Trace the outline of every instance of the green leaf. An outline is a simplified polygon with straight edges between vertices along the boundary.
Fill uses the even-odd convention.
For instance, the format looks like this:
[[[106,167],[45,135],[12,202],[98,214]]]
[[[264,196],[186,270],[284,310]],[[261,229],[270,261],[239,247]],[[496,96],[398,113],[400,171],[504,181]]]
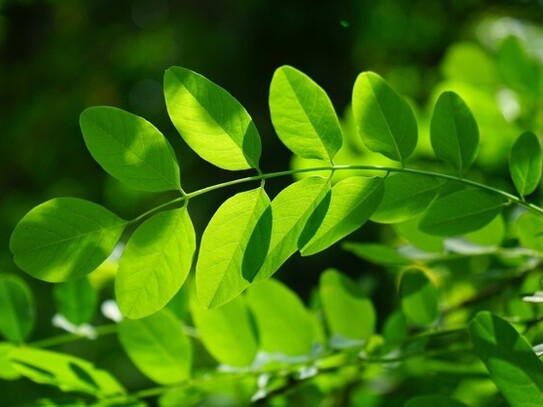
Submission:
[[[87,108],[80,116],[80,125],[86,145],[91,154],[104,170],[112,176],[136,189],[155,192],[181,189],[179,169],[175,155],[170,145],[160,131],[143,118],[117,108],[104,106]]]
[[[288,258],[298,250],[298,241],[306,223],[326,194],[331,189],[328,179],[320,177],[308,177],[290,185],[278,194],[271,203],[272,225],[271,238],[266,256],[256,276],[256,280],[263,280],[272,276]],[[252,280],[251,276],[243,274],[247,279]]]
[[[535,191],[540,181],[543,168],[543,162],[542,151],[537,136],[531,132],[525,132],[518,138],[512,148],[509,163],[510,174],[517,190],[522,197],[530,194]]]
[[[458,172],[462,176],[466,169],[475,161],[479,140],[479,132],[476,121],[469,108],[465,103],[460,96],[453,92],[443,92],[440,96],[435,106],[430,125],[430,134],[432,147],[437,157],[451,164]]]
[[[411,264],[412,261],[398,252],[395,248],[389,245],[374,243],[345,242],[341,245],[343,249],[363,259],[379,265],[388,266],[398,266]]]
[[[10,275],[0,275],[0,333],[7,339],[13,342],[23,342],[29,335],[35,323],[35,313],[34,298],[30,289],[26,283],[21,278]]]
[[[89,323],[92,319],[96,310],[98,299],[98,295],[96,289],[92,287],[87,276],[76,280],[58,284],[53,287],[53,292],[58,312],[64,316],[67,320],[76,325],[80,325],[84,323]]]
[[[364,224],[375,210],[381,201],[384,192],[382,178],[372,177],[353,176],[342,180],[334,185],[331,191],[330,202],[323,219],[315,233],[301,249],[301,255],[306,256],[320,252],[354,231]]]
[[[543,365],[534,352],[529,342],[514,329],[508,322],[485,311],[477,314],[468,326],[475,352],[484,363],[493,381],[511,406],[516,407],[533,407],[543,405]]]
[[[239,170],[257,168],[261,152],[261,143],[259,134],[253,121],[247,112],[240,103],[222,88],[197,73],[181,67],[171,67],[166,71],[164,79],[164,86],[167,109],[173,123],[185,141],[200,157],[218,167],[229,170]]]
[[[191,314],[200,339],[209,353],[219,362],[230,366],[241,367],[251,365],[256,355],[258,348],[257,340],[244,297],[240,296],[216,309],[209,310],[202,307],[196,297],[192,295],[190,303]]]
[[[60,282],[79,278],[93,271],[111,254],[127,223],[116,215],[101,206],[85,200],[72,198],[54,198],[34,208],[25,215],[17,225],[11,236],[10,248],[14,256],[14,260],[18,267],[38,279],[50,282]]]
[[[518,37],[511,35],[504,39],[499,46],[497,57],[498,66],[506,84],[522,92],[526,92],[533,95],[539,95],[541,78],[541,73],[539,64],[527,50]]]
[[[14,344],[6,342],[0,342],[0,380],[15,380],[21,377],[17,370],[13,366],[9,358],[9,353],[17,347]]]
[[[352,102],[353,112],[360,136],[370,150],[380,153],[393,160],[403,163],[416,147],[418,135],[417,124],[413,111],[407,102],[398,94],[378,75],[372,72],[364,72],[357,77],[353,90]]]
[[[187,210],[186,207],[158,213],[140,225],[130,238],[125,248],[119,263],[119,268],[115,283],[115,291],[118,304],[122,313],[129,318],[141,318],[152,314],[164,307],[176,293],[185,281],[190,271],[196,249],[196,238],[192,222]]]
[[[295,68],[288,66],[283,66],[276,70],[271,81],[269,101],[272,123],[281,141],[295,154],[303,158],[313,159],[312,158],[331,161],[342,144],[342,130],[332,104],[326,92],[309,77]]]
[[[278,281],[270,279],[251,286],[246,293],[247,301],[252,312],[257,326],[261,350],[270,353],[276,352],[290,356],[310,355],[313,341],[313,322],[310,314],[298,296],[288,288]]]
[[[420,217],[408,221],[392,225],[394,230],[401,239],[406,241],[417,249],[427,252],[444,252],[444,237],[438,237],[425,233],[419,229]]]
[[[538,251],[543,252],[543,216],[529,212],[525,212],[515,221],[515,229],[521,245],[526,248]]]
[[[444,183],[444,181],[431,177],[423,176],[415,174],[403,173],[398,173],[387,176],[384,180],[384,193],[383,198],[376,211],[371,215],[370,219],[375,222],[384,223],[397,223],[406,221],[415,217],[422,213],[431,203],[436,197],[440,188]]]
[[[435,394],[437,395],[429,395],[419,396],[411,399],[406,403],[404,407],[426,407],[430,406],[449,407],[468,407],[467,405],[461,402],[449,397],[441,395]]]
[[[20,374],[37,383],[52,385],[63,391],[76,391],[100,397],[110,397],[124,394],[125,390],[117,380],[106,371],[95,368],[91,363],[82,359],[67,355],[62,353],[26,347],[11,349],[9,357],[13,366]]]
[[[499,247],[505,237],[506,233],[506,226],[502,216],[498,215],[491,222],[479,229],[473,232],[468,233],[464,237],[470,241],[477,244],[481,246],[494,246]]]
[[[362,290],[361,287],[356,285],[352,280],[333,269],[328,269],[320,276],[319,291],[322,307],[331,335],[349,339],[367,339],[375,332],[376,316],[375,310],[371,301]]]
[[[167,309],[163,309],[152,315],[138,320],[124,319],[119,326],[118,334],[121,345],[129,357],[139,370],[154,382],[164,385],[176,384],[189,379],[192,363],[192,348],[191,343],[183,331],[181,322],[175,318],[174,314]]]
[[[440,236],[450,236],[463,234],[477,230],[481,228],[493,220],[501,211],[505,202],[500,196],[477,189],[464,189],[452,193],[439,198],[432,203],[420,221],[419,226],[423,232]]]
[[[229,199],[220,206],[208,224],[202,236],[196,269],[196,285],[198,297],[201,303],[205,307],[215,308],[229,301],[241,293],[250,284],[243,275],[256,275],[254,270],[243,270],[244,264],[243,260],[245,256],[252,256],[263,257],[268,250],[271,228],[267,230],[267,237],[262,238],[259,244],[252,244],[250,252],[246,253],[251,236],[260,218],[270,205],[269,199],[263,188],[257,188],[252,190],[239,193]]]
[[[432,324],[438,318],[438,298],[437,289],[429,279],[423,270],[416,268],[410,268],[402,273],[399,290],[402,310],[404,314],[411,323],[415,325],[420,325],[424,326]]]

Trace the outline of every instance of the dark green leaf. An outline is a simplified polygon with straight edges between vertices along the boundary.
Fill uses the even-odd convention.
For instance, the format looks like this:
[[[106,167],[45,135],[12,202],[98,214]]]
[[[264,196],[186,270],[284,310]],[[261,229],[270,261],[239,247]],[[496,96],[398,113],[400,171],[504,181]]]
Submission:
[[[35,323],[35,313],[34,298],[30,289],[27,285],[21,278],[10,275],[0,275],[0,333],[7,339],[14,342],[23,342],[29,335]]]
[[[181,287],[188,275],[191,268],[196,247],[196,238],[191,219],[186,208],[182,208],[158,213],[143,223],[130,238],[125,248],[119,264],[119,268],[115,283],[115,291],[118,304],[120,309],[124,315],[130,318],[139,318],[150,315],[164,307]]]
[[[528,341],[515,330],[508,322],[485,311],[477,314],[470,324],[469,329],[475,352],[484,363],[493,381],[512,407],[534,407],[543,405],[543,364],[537,357]]]
[[[96,310],[98,295],[96,289],[92,287],[87,276],[79,279],[55,285],[53,289],[58,312],[64,316],[67,320],[76,325],[80,325],[84,323],[89,323],[92,319]]]
[[[160,132],[151,123],[140,117],[114,107],[101,106],[88,108],[82,114],[80,118],[80,125],[86,145],[94,159],[112,176],[137,189],[148,191],[158,191],[177,190],[181,189],[179,169],[175,155],[169,143]]]
[[[164,87],[167,109],[173,123],[185,141],[200,157],[218,167],[229,170],[240,170],[258,167],[261,151],[261,143],[259,134],[253,121],[247,112],[240,103],[222,88],[197,73],[181,67],[171,67],[166,71],[164,79]]]
[[[506,202],[498,195],[475,189],[464,189],[444,196],[434,201],[422,217],[419,226],[423,232],[440,236],[450,236],[463,234],[477,230],[481,228],[493,220],[501,211]]]
[[[400,282],[400,297],[402,310],[404,314],[411,323],[415,325],[421,325],[423,326],[432,324],[437,319],[438,313],[438,296],[436,288],[427,276],[425,272],[417,268],[410,268],[403,272]]]
[[[361,138],[370,150],[380,153],[395,161],[403,162],[415,149],[417,143],[418,133],[416,120],[412,110],[408,103],[399,95],[377,74],[370,72],[364,72],[358,76],[354,86],[352,100],[353,112]]]
[[[273,76],[270,88],[269,102],[272,122],[277,133],[282,142],[295,154],[303,158],[313,158],[331,161],[342,144],[342,131],[338,119],[331,102],[324,90],[303,73],[290,66],[283,66],[276,70]]]
[[[93,271],[111,254],[127,223],[116,215],[103,207],[88,201],[72,198],[55,198],[36,207],[27,213],[17,225],[11,237],[10,248],[14,256],[15,263],[23,270],[34,277],[48,282],[60,282],[79,278]]]
[[[522,197],[530,194],[535,191],[540,181],[543,168],[543,162],[542,151],[537,136],[531,132],[525,132],[518,138],[512,148],[509,163],[510,174],[517,190]]]

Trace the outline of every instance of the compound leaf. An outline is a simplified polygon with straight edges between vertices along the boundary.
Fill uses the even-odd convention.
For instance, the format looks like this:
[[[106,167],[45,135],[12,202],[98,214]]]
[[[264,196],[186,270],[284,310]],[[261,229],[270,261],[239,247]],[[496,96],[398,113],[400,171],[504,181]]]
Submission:
[[[242,260],[253,257],[263,258],[268,250],[271,229],[271,225],[267,227],[267,231],[261,229],[262,237],[249,246],[249,241],[261,217],[270,205],[269,199],[263,188],[257,188],[252,190],[239,193],[225,201],[218,209],[208,224],[202,237],[196,268],[196,286],[198,298],[204,307],[217,307],[225,303],[241,293],[250,284],[244,276],[257,274],[255,270],[243,270],[248,265]]]
[[[252,312],[257,326],[261,350],[271,353],[276,352],[290,356],[308,355],[311,351],[313,340],[313,322],[310,314],[298,296],[283,284],[275,280],[270,279],[251,286],[246,293],[247,301]]]
[[[117,108],[104,106],[87,108],[80,116],[80,125],[86,145],[91,154],[104,170],[114,177],[134,188],[154,192],[181,189],[178,163],[172,148],[160,131],[143,118]]]
[[[484,363],[493,381],[512,407],[529,407],[543,405],[543,376],[542,371],[543,365],[534,352],[528,341],[521,335],[506,321],[486,311],[477,314],[468,327],[475,352]]]
[[[89,323],[92,319],[96,310],[98,299],[98,295],[96,290],[90,283],[88,277],[83,277],[79,279],[58,284],[53,287],[53,292],[58,312],[64,316],[67,320],[76,325],[80,325],[84,323]]]
[[[197,73],[181,67],[171,67],[166,71],[164,79],[164,87],[167,109],[173,123],[185,141],[200,157],[218,167],[229,170],[239,170],[257,168],[261,152],[261,143],[259,134],[253,121],[241,104],[225,90]]]
[[[30,289],[26,283],[21,278],[11,275],[0,275],[0,333],[7,339],[13,342],[23,342],[29,335],[35,323],[35,315],[34,298]]]
[[[57,352],[26,347],[21,347],[10,350],[9,357],[12,365],[20,374],[37,383],[52,385],[64,391],[76,391],[100,397],[110,397],[125,394],[125,390],[121,385],[109,372],[95,368],[91,363],[85,360]]]
[[[183,208],[158,213],[140,225],[130,238],[125,248],[119,264],[119,268],[115,283],[115,291],[118,304],[122,313],[129,318],[139,318],[150,315],[164,307],[181,287],[190,272],[196,248],[196,238],[194,228],[187,209]]]
[[[247,306],[243,296],[239,296],[220,307],[215,309],[205,309],[193,295],[190,304],[191,314],[200,339],[209,353],[219,362],[230,366],[241,367],[251,365],[256,355],[258,348],[257,340]]]
[[[384,195],[376,211],[371,215],[370,219],[375,222],[386,223],[398,223],[406,221],[415,217],[424,212],[430,204],[436,197],[444,181],[431,177],[414,174],[404,173],[397,173],[386,177],[384,180]]]
[[[435,200],[424,214],[419,224],[420,228],[423,232],[440,236],[445,236],[460,235],[480,229],[491,221],[499,214],[505,203],[503,199],[497,195],[476,189],[464,189],[449,194]]]
[[[517,139],[512,148],[509,163],[510,173],[514,184],[519,194],[523,197],[530,194],[535,191],[540,181],[543,168],[543,162],[542,151],[537,136],[531,132],[525,132]]]
[[[418,133],[416,120],[413,111],[407,102],[398,94],[378,75],[372,72],[364,72],[357,77],[353,90],[352,102],[353,112],[360,136],[369,149],[382,154],[394,161],[403,162],[414,150],[417,143]]]
[[[100,205],[82,199],[70,198],[55,198],[39,205],[28,212],[19,222],[12,234],[9,247],[14,255],[14,260],[18,267],[38,279],[50,282],[60,282],[79,278],[93,271],[110,255],[118,241],[127,223],[116,215]]]
[[[476,121],[469,108],[465,103],[460,96],[453,92],[443,92],[440,96],[435,106],[430,125],[430,135],[432,147],[435,153],[438,158],[451,164],[458,172],[462,176],[464,172],[475,160],[479,141],[479,133]]]
[[[192,364],[192,344],[184,332],[181,323],[169,309],[163,309],[150,316],[135,320],[125,319],[120,323],[118,332],[120,343],[129,357],[139,370],[154,382],[164,385],[176,384],[187,380],[190,376]]]
[[[406,317],[412,324],[424,326],[432,324],[437,319],[438,313],[438,294],[436,288],[427,276],[425,272],[417,268],[410,268],[402,273],[399,290],[402,310]]]
[[[319,291],[322,307],[331,335],[349,339],[367,339],[375,332],[376,316],[375,310],[371,301],[364,293],[352,280],[333,269],[328,269],[321,275],[319,285]]]
[[[271,81],[269,101],[272,123],[281,141],[295,154],[303,158],[327,160],[331,161],[342,144],[342,130],[332,104],[326,92],[309,77],[295,68],[288,66],[283,66],[276,70]]]
[[[301,248],[301,255],[306,256],[317,253],[327,248],[363,225],[375,210],[381,201],[384,192],[382,178],[372,177],[353,176],[342,180],[333,186],[330,197],[329,205],[322,220],[315,233]]]

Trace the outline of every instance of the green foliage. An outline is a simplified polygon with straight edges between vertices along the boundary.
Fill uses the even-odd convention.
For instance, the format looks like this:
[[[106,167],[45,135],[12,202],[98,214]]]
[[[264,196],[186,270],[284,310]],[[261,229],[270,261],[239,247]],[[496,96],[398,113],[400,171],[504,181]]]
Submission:
[[[542,404],[543,384],[537,343],[541,342],[541,314],[540,295],[543,208],[524,199],[538,190],[543,159],[536,133],[522,133],[510,151],[509,174],[514,184],[500,189],[490,184],[479,167],[479,130],[473,114],[457,93],[441,91],[428,124],[429,144],[418,140],[418,127],[423,121],[384,79],[373,73],[360,73],[353,88],[352,117],[341,122],[323,88],[297,69],[285,65],[274,72],[269,99],[271,118],[280,141],[300,159],[319,159],[317,167],[302,165],[286,171],[264,172],[259,166],[261,143],[255,124],[240,103],[218,85],[188,69],[173,66],[165,72],[164,88],[168,115],[186,143],[199,156],[223,170],[253,170],[251,175],[187,192],[181,186],[176,154],[161,133],[144,119],[112,107],[89,108],[81,116],[81,130],[90,153],[109,174],[133,188],[170,194],[156,195],[159,204],[126,221],[102,206],[76,198],[55,198],[30,210],[14,228],[10,245],[17,266],[33,277],[58,284],[53,288],[57,312],[66,320],[58,325],[70,333],[27,343],[35,321],[32,290],[18,277],[0,276],[0,371],[0,380],[25,378],[69,393],[71,405],[120,406],[152,404],[161,406],[228,403],[240,405],[267,398],[270,405],[308,404],[353,405],[385,405],[388,399],[410,407],[438,403],[448,406],[499,404],[504,399],[513,406]],[[272,277],[293,255],[308,256],[342,250],[335,244],[350,236],[340,248],[374,265],[352,278],[337,269],[326,268],[307,300]],[[153,387],[141,390],[122,385],[113,375],[80,358],[43,348],[114,333],[128,358],[120,364],[137,369],[136,380],[154,382]],[[194,201],[211,192],[233,186],[246,187],[219,204],[199,237],[192,219],[203,220]],[[109,293],[109,279],[114,279],[116,305],[105,301],[101,311],[115,323],[93,326],[98,297]],[[270,197],[268,186],[275,178],[305,174]],[[371,236],[366,229],[353,234],[371,220],[382,234],[379,241],[356,241],[355,236]],[[520,79],[502,62],[507,78],[521,89]],[[500,53],[520,53],[516,44],[503,42]],[[475,51],[469,47],[455,50],[457,59]],[[432,170],[425,170],[425,154],[431,154]],[[452,397],[431,393],[441,387]],[[466,78],[449,65],[447,73]],[[41,405],[61,405],[48,398]],[[399,164],[390,165],[376,152]],[[481,308],[507,316],[502,319]],[[353,162],[336,164],[349,156]]]

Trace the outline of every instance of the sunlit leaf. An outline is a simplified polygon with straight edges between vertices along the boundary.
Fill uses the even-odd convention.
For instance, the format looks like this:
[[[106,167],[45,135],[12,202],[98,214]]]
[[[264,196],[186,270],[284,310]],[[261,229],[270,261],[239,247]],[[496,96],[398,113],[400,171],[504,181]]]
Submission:
[[[398,252],[395,248],[388,245],[376,243],[345,242],[341,245],[343,249],[363,259],[379,265],[388,266],[392,266],[407,265],[413,262],[412,261]]]
[[[17,342],[23,342],[29,335],[35,323],[35,313],[34,298],[30,289],[22,279],[13,275],[0,275],[0,334],[10,341]]]
[[[531,132],[525,132],[519,136],[512,148],[510,157],[509,166],[511,176],[518,193],[522,196],[528,195],[535,191],[540,181],[543,168],[543,160],[542,151],[537,136]]]
[[[271,203],[272,228],[271,233],[271,238],[268,251],[256,277],[259,280],[268,278],[293,254],[298,250],[298,240],[309,218],[330,188],[329,182],[326,178],[316,177],[308,177],[290,185],[278,194]],[[250,280],[251,276],[243,275]]]
[[[261,151],[261,143],[259,134],[253,121],[241,104],[226,91],[201,75],[187,69],[179,67],[171,67],[166,71],[164,79],[164,89],[168,113],[173,123],[185,141],[200,157],[218,167],[229,170],[240,170],[258,167]]]
[[[464,189],[452,193],[439,198],[433,202],[423,216],[419,224],[420,229],[424,232],[441,236],[450,236],[463,234],[474,231],[484,226],[493,220],[501,211],[505,204],[505,202],[500,196],[477,189]]]
[[[435,394],[437,395],[428,395],[420,396],[410,399],[405,405],[405,407],[426,407],[430,406],[449,407],[468,407],[467,405],[459,401],[449,397],[442,395]]]
[[[413,111],[406,101],[399,95],[377,74],[370,72],[364,72],[357,77],[353,91],[352,102],[353,112],[361,138],[370,150],[380,153],[395,161],[404,162],[416,147],[418,135],[417,125]]]
[[[54,198],[34,208],[25,215],[17,225],[11,237],[10,248],[14,256],[15,263],[23,270],[37,279],[53,282],[60,282],[79,278],[89,273],[98,267],[112,252],[124,229],[126,222],[113,213],[99,205],[81,199],[69,198]]]
[[[120,343],[129,357],[139,370],[154,382],[165,385],[179,383],[187,380],[190,376],[192,364],[192,347],[191,343],[183,331],[181,322],[175,318],[174,314],[166,308],[152,315],[144,318],[135,320],[125,319],[120,323],[118,332]]]
[[[169,143],[160,132],[150,123],[143,118],[114,107],[99,106],[86,109],[80,116],[80,125],[86,145],[94,159],[101,165],[104,170],[114,177],[135,188],[147,191],[158,191],[177,190],[181,189],[179,169],[175,155]]]
[[[303,158],[313,158],[331,161],[342,144],[342,132],[338,119],[331,102],[324,90],[305,74],[290,66],[284,66],[276,69],[271,82],[270,89],[269,102],[272,122],[279,138],[293,153]]]
[[[247,302],[255,318],[261,350],[271,353],[278,352],[289,356],[308,355],[311,351],[313,340],[313,324],[311,316],[298,296],[284,285],[275,280],[270,279],[251,286],[246,293]]]
[[[268,231],[262,230],[263,235],[259,242],[254,241],[247,253],[248,245],[254,230],[260,218],[269,207],[270,203],[269,199],[263,188],[257,188],[252,190],[239,193],[225,201],[215,213],[204,231],[201,242],[196,269],[196,285],[198,297],[203,306],[212,308],[220,306],[240,294],[250,284],[244,275],[256,275],[254,270],[242,270],[250,264],[243,261],[244,257],[253,257],[264,258],[269,246],[271,227],[268,223]],[[259,264],[252,259],[254,266]]]
[[[16,346],[12,343],[4,342],[0,342],[0,380],[15,380],[21,377],[17,370],[13,366],[9,358],[9,354]]]
[[[350,339],[367,339],[375,332],[376,316],[375,310],[371,301],[363,291],[360,286],[357,286],[352,280],[333,269],[328,269],[321,275],[319,285],[319,292],[322,306],[328,327],[332,335]]]
[[[314,254],[325,249],[362,226],[368,219],[378,206],[383,196],[383,187],[382,178],[374,178],[358,176],[354,176],[342,180],[333,186],[328,206],[325,210],[325,214],[316,231],[307,243],[302,242],[301,252],[303,256]]]
[[[523,247],[538,251],[543,252],[543,216],[529,212],[525,212],[515,221],[515,227],[520,243]]]
[[[388,175],[384,180],[384,195],[377,209],[369,218],[373,221],[383,223],[397,223],[406,221],[415,217],[424,211],[436,197],[441,186],[443,185],[444,181],[434,178],[416,174],[402,173]]]
[[[37,383],[52,385],[64,391],[76,391],[100,397],[108,397],[125,394],[125,390],[121,385],[109,372],[95,368],[90,362],[76,357],[57,352],[26,347],[21,347],[10,350],[9,358],[13,366],[20,374]]]
[[[425,233],[419,229],[420,216],[411,220],[404,222],[391,225],[400,238],[404,239],[416,249],[428,252],[442,252],[444,249],[444,237],[437,237],[437,236]]]
[[[516,407],[533,407],[543,405],[543,364],[534,353],[529,342],[522,336],[508,323],[502,319],[486,311],[477,314],[468,326],[475,352],[484,363],[493,381],[511,406]]]
[[[124,315],[130,318],[140,318],[154,313],[166,305],[179,289],[188,275],[191,268],[196,247],[196,241],[195,232],[187,208],[182,208],[158,213],[140,225],[130,238],[125,248],[119,264],[119,268],[115,283],[115,291],[118,304],[120,309]]]
[[[96,290],[90,283],[88,277],[84,277],[77,280],[70,281],[55,285],[53,289],[54,296],[57,307],[57,311],[73,324],[78,325],[85,323],[89,323],[92,319],[96,310],[98,299],[98,295]]]
[[[190,303],[191,314],[200,339],[209,353],[222,364],[239,367],[251,365],[256,355],[258,345],[252,322],[245,301],[244,297],[240,296],[216,309],[206,309],[200,305],[199,301],[193,296]]]
[[[432,324],[437,319],[438,313],[438,296],[436,288],[427,276],[425,272],[417,268],[410,268],[403,272],[401,277],[399,291],[402,310],[408,321],[415,325],[421,325],[423,326]]]
[[[502,242],[505,237],[506,231],[506,226],[504,220],[502,216],[498,215],[490,222],[481,228],[473,232],[471,232],[465,235],[465,238],[474,243],[483,246],[499,246]]]

